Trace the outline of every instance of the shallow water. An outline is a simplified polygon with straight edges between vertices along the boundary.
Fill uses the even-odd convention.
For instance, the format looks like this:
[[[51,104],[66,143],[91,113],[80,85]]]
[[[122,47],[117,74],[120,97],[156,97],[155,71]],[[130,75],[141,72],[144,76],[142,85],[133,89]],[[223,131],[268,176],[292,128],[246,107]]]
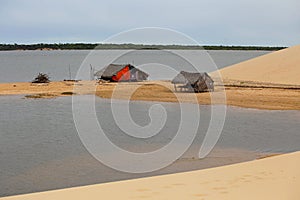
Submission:
[[[198,154],[210,117],[210,106],[200,106],[201,114],[201,120],[197,135],[192,145],[182,157],[170,166],[155,172],[140,174],[133,174],[116,171],[100,163],[90,155],[81,142],[75,127],[72,116],[72,104],[71,97],[62,97],[54,99],[25,99],[21,96],[0,96],[0,108],[1,112],[0,119],[0,164],[1,168],[0,177],[0,196],[4,196],[16,194],[25,193],[97,183],[140,177],[219,166],[253,159],[264,153],[292,152],[300,150],[300,122],[300,111],[269,111],[228,107],[225,125],[220,138],[213,152],[206,158],[199,160]],[[178,104],[170,103],[160,103],[166,110],[168,116],[165,126],[158,135],[147,139],[135,139],[124,134],[114,122],[110,109],[110,100],[96,98],[96,110],[99,122],[112,142],[125,149],[137,152],[146,152],[158,149],[170,142],[174,136],[178,127],[176,125],[180,119],[180,110]],[[149,123],[148,109],[159,102],[130,102],[130,111],[136,123],[143,126]]]

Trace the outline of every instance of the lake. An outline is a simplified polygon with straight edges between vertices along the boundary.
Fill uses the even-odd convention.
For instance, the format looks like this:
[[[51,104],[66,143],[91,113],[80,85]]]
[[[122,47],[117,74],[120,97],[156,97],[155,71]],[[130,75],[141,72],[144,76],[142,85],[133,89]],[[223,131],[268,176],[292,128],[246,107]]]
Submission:
[[[211,51],[177,50],[170,53],[169,51],[149,50],[137,50],[133,51],[119,50],[99,50],[95,51],[81,50],[58,50],[54,51],[0,51],[0,82],[26,82],[31,81],[39,72],[48,73],[52,80],[62,80],[70,78],[69,71],[69,66],[71,70],[71,77],[75,78],[77,70],[84,62],[86,57],[90,55],[85,63],[88,68],[90,64],[97,70],[102,68],[110,63],[130,63],[136,65],[142,65],[140,68],[151,74],[149,78],[153,80],[162,79],[171,79],[174,75],[168,71],[164,72],[162,66],[153,66],[153,69],[144,63],[161,63],[175,68],[179,71],[183,69],[193,71],[185,59],[187,59],[197,66],[201,66],[198,70],[205,71],[211,71],[216,69],[208,59],[207,57],[209,54],[218,68],[222,68],[236,63],[269,53],[269,51]],[[181,59],[173,54],[180,54],[183,58]],[[212,67],[207,68],[207,65]]]

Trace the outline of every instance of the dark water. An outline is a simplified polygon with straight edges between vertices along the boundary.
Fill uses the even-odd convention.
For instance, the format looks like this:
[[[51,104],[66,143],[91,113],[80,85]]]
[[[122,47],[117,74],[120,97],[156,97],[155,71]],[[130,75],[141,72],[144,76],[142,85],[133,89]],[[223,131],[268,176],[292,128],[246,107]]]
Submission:
[[[21,96],[0,96],[0,164],[1,168],[0,175],[0,196],[41,191],[97,183],[176,172],[219,166],[244,161],[251,160],[264,153],[300,151],[300,111],[268,111],[228,107],[225,125],[220,138],[213,152],[207,157],[201,160],[197,157],[210,115],[210,106],[200,106],[201,114],[201,124],[194,142],[185,154],[173,164],[156,172],[140,174],[133,174],[116,171],[100,163],[89,154],[81,142],[75,127],[72,116],[72,105],[71,97],[64,97],[53,99],[25,99]],[[110,101],[97,98],[96,103],[96,109],[99,122],[111,140],[120,147],[133,151],[144,152],[160,148],[172,140],[176,131],[180,113],[178,105],[171,103],[161,103],[166,109],[168,116],[165,126],[157,136],[147,139],[134,139],[123,134],[115,123],[110,112]],[[146,125],[149,121],[148,108],[156,102],[131,102],[130,111],[135,122],[141,125]]]
[[[151,63],[161,63],[176,68],[179,72],[180,70],[193,71],[189,69],[189,63],[186,63],[186,59],[193,64],[198,67],[200,66],[200,71],[214,71],[216,67],[207,67],[213,63],[204,64],[204,60],[208,60],[207,56],[210,56],[218,68],[221,68],[271,52],[265,51],[194,51],[190,50],[186,51],[173,51],[170,53],[167,51],[131,51],[127,54],[125,50],[100,50],[92,53],[83,65],[89,68],[91,64],[96,70],[108,65],[110,63],[130,63],[136,65],[142,65],[139,67],[150,74],[149,78],[153,80],[162,79],[171,79],[176,75],[163,70],[164,69],[160,66],[151,65]],[[89,55],[90,51],[84,50],[78,50],[74,51],[70,50],[62,51],[56,50],[58,51],[0,51],[0,82],[26,82],[30,81],[40,72],[49,74],[52,80],[61,80],[70,78],[69,71],[69,66],[71,70],[71,78],[75,78],[78,69]],[[180,54],[183,58],[181,59],[173,54]],[[143,65],[146,63],[150,63],[150,65]]]

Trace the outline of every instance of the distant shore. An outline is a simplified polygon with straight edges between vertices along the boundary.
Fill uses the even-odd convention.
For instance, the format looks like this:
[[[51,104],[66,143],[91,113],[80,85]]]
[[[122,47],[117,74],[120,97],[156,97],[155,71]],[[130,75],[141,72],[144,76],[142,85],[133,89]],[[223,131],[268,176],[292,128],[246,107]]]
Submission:
[[[198,103],[203,105],[216,104],[223,104],[222,99],[216,99],[212,103],[210,93],[196,93],[197,102],[192,101],[194,93],[179,92],[175,92],[172,84],[168,81],[152,81],[123,83],[105,83],[99,84],[94,81],[82,81],[78,82],[63,81],[59,82],[52,82],[48,84],[16,83],[0,83],[0,95],[26,95],[27,98],[52,98],[62,96],[89,94],[94,94],[102,98],[111,98],[112,94],[116,87],[118,88],[117,93],[119,94],[113,98],[124,99],[128,99],[127,93],[132,89],[138,88],[129,99],[134,100],[170,102],[178,102],[176,95],[182,100],[179,101],[190,103]],[[300,110],[300,87],[288,88],[276,86],[248,85],[244,83],[243,85],[231,84],[225,85],[226,103],[227,105],[248,108],[275,110]],[[222,94],[222,87],[217,85],[214,94]]]
[[[52,50],[91,50],[95,49],[96,50],[120,50],[124,49],[147,50],[159,50],[163,49],[182,50],[250,50],[271,51],[275,51],[287,48],[285,47],[280,47],[258,46],[237,46],[215,45],[202,45],[204,46],[196,45],[154,45],[132,44],[111,44],[89,43],[78,43],[48,44],[41,43],[37,44],[0,44],[0,51],[24,50],[43,50],[47,51]]]

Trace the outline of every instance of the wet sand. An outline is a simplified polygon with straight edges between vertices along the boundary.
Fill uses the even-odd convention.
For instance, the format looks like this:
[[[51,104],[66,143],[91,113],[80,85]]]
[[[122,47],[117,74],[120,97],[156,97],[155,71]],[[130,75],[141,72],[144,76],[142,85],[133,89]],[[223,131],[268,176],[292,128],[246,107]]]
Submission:
[[[115,90],[116,94],[113,98],[128,99],[128,92],[137,89],[130,98],[132,100],[154,101],[171,102],[178,102],[176,95],[178,96],[181,102],[205,104],[225,104],[233,106],[237,106],[247,108],[251,108],[277,110],[300,110],[300,87],[283,85],[264,85],[252,83],[236,84],[238,83],[233,82],[225,84],[225,94],[223,86],[216,86],[216,90],[212,93],[217,96],[226,94],[226,101],[218,97],[212,102],[210,93],[199,93],[175,92],[173,85],[168,81],[152,81],[125,83],[104,83],[98,84],[94,81],[68,82],[61,81],[63,82],[52,82],[48,84],[14,83],[4,83],[0,84],[0,95],[26,95],[26,97],[37,98],[50,98],[74,94],[95,94],[100,97],[105,98],[111,98],[114,90]],[[193,100],[194,95],[196,95],[197,101]]]
[[[300,89],[286,89],[281,87],[277,88],[267,87],[257,85],[256,87],[250,86],[229,85],[224,88],[221,86],[216,86],[214,93],[216,97],[213,102],[210,93],[197,93],[175,92],[173,86],[170,82],[164,82],[145,82],[140,84],[140,88],[131,96],[131,100],[155,101],[172,102],[179,102],[176,96],[177,94],[181,102],[198,103],[203,105],[216,104],[224,104],[232,106],[237,106],[247,108],[251,108],[275,110],[300,110]],[[117,84],[105,84],[98,87],[96,94],[103,98],[111,98],[113,91]],[[117,98],[126,99],[127,97],[127,91],[129,91],[136,86],[137,83],[122,83],[118,85],[118,93]],[[196,102],[192,99],[195,94],[198,102]],[[226,94],[226,101],[221,97]]]

